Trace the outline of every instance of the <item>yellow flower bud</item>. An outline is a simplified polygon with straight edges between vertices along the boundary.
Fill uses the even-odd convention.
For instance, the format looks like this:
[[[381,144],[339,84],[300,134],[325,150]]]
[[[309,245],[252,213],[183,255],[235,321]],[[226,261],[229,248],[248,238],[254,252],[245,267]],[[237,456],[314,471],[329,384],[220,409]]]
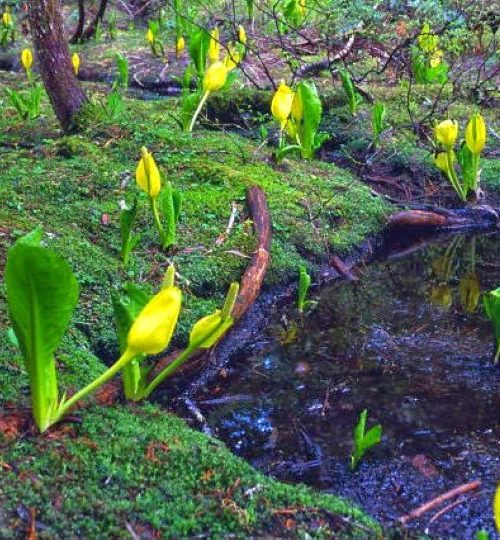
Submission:
[[[466,312],[471,313],[475,311],[480,297],[481,291],[480,284],[477,275],[473,272],[467,272],[460,282],[459,285],[460,302]]]
[[[241,60],[240,52],[233,47],[229,47],[229,51],[227,55],[225,57],[223,61],[223,62],[226,67],[228,71],[230,71],[237,67]]]
[[[441,62],[444,55],[443,51],[441,49],[437,49],[431,53],[430,62],[430,66],[434,68],[438,66]]]
[[[135,355],[142,354],[157,354],[165,350],[169,344],[176,326],[181,306],[182,294],[179,288],[172,286],[163,289],[151,299],[141,311],[129,330],[127,338],[127,347],[129,351]]]
[[[189,346],[197,345],[198,348],[211,348],[218,340],[233,324],[233,320],[230,316],[223,321],[221,310],[216,310],[214,313],[204,317],[196,322],[192,328],[189,339]]]
[[[247,37],[246,32],[243,26],[239,24],[238,29],[238,41],[244,45],[247,43]]]
[[[227,78],[228,73],[228,69],[223,62],[219,61],[209,66],[205,73],[203,81],[203,87],[205,91],[212,92],[219,90],[225,85]]]
[[[72,55],[71,60],[75,75],[78,75],[80,66],[80,58],[78,54],[76,52]]]
[[[142,156],[138,164],[136,171],[136,181],[139,187],[152,198],[156,198],[159,194],[161,189],[161,181],[160,174],[152,154],[144,147],[141,152]]]
[[[149,28],[146,34],[146,38],[147,42],[151,45],[154,43],[155,39],[154,34],[150,28]]]
[[[219,61],[220,55],[220,35],[219,30],[216,26],[211,32],[211,38],[209,46],[208,55],[210,63],[215,63]]]
[[[291,113],[292,117],[297,121],[300,122],[303,116],[303,105],[301,97],[300,92],[295,92],[292,104]]]
[[[30,49],[27,48],[22,51],[21,56],[21,61],[24,68],[27,72],[30,69],[33,63],[33,55]]]
[[[441,143],[444,146],[448,148],[452,147],[455,143],[458,136],[458,122],[448,119],[439,123],[435,128],[435,133],[437,141]]]
[[[304,17],[306,13],[306,4],[305,0],[299,0],[298,3],[298,5],[299,11],[302,17]]]
[[[433,160],[436,167],[446,174],[448,173],[448,165],[447,156],[446,152],[439,152],[434,155],[434,159]],[[454,157],[454,152],[453,155]]]
[[[5,26],[11,26],[12,22],[12,17],[10,13],[6,11],[2,15],[2,21]]]
[[[480,113],[476,113],[470,118],[466,128],[465,137],[466,144],[471,152],[476,155],[480,154],[484,148],[486,140],[486,127],[484,119]]]
[[[275,94],[272,99],[271,108],[272,115],[280,122],[282,130],[283,129],[290,114],[294,97],[294,91],[282,81]]]
[[[185,47],[185,40],[183,36],[181,36],[177,39],[176,44],[176,55],[178,56],[184,51]]]

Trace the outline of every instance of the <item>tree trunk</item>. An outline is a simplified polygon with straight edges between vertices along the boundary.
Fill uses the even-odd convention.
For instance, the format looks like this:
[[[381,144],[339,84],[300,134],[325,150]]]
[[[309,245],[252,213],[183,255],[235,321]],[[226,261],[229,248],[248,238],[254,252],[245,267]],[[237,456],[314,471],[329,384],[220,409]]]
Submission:
[[[79,14],[78,23],[74,33],[69,42],[73,44],[79,43],[82,38],[85,22],[85,13],[84,0],[78,0],[78,6]]]
[[[75,128],[75,117],[81,110],[83,105],[86,101],[86,97],[74,73],[70,58],[68,46],[65,38],[59,0],[31,0],[28,4],[32,38],[39,69],[48,95],[54,111],[63,129],[68,132]]]
[[[107,0],[100,0],[100,4],[97,12],[94,18],[85,31],[82,36],[83,41],[89,40],[92,36],[93,37],[96,31],[98,24],[102,23],[106,9],[107,5]]]

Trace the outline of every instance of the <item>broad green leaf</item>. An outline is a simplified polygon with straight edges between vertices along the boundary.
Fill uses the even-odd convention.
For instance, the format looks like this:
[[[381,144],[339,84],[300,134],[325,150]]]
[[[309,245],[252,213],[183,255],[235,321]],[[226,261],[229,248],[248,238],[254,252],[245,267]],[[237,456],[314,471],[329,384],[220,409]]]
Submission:
[[[297,92],[300,92],[300,97],[302,102],[303,114],[298,130],[302,154],[303,158],[312,158],[314,153],[316,136],[321,121],[322,113],[322,105],[316,87],[313,82],[302,81],[298,86]]]
[[[200,78],[203,77],[205,70],[206,59],[211,38],[210,33],[203,29],[198,29],[191,34],[189,38],[189,52],[197,73]]]
[[[67,328],[78,297],[78,284],[69,266],[60,256],[48,249],[35,245],[40,233],[33,233],[30,237],[21,239],[9,250],[5,272],[8,308],[13,328],[23,355],[30,381],[33,411],[36,422],[42,431],[47,427],[51,411],[57,404],[57,380],[54,359],[54,354]]]

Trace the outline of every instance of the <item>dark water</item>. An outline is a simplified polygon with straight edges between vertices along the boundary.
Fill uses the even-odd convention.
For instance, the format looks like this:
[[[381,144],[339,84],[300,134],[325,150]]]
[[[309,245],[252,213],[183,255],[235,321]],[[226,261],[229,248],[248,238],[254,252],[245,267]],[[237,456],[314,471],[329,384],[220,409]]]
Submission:
[[[340,282],[318,292],[316,308],[301,318],[293,305],[277,310],[266,335],[232,363],[235,369],[196,398],[211,427],[233,450],[264,471],[285,481],[300,481],[353,499],[388,526],[398,517],[447,490],[475,479],[483,480],[482,490],[430,522],[439,508],[410,524],[422,532],[427,529],[431,537],[473,538],[475,532],[483,527],[494,535],[491,502],[495,484],[500,481],[500,366],[492,365],[493,341],[490,325],[484,315],[480,301],[475,305],[474,294],[464,295],[466,290],[489,290],[500,285],[500,236],[492,235],[480,237],[449,237],[400,257],[381,253],[381,259],[361,271],[357,282]],[[383,424],[382,444],[371,450],[355,473],[349,472],[349,458],[352,447],[352,431],[361,410],[368,408],[368,424]]]

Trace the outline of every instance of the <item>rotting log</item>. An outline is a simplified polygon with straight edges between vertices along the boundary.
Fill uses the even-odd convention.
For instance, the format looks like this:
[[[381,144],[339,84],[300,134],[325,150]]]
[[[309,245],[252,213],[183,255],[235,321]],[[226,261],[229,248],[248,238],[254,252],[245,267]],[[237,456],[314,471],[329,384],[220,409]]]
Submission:
[[[476,206],[472,207],[465,207],[461,209],[451,210],[437,208],[433,209],[416,209],[404,210],[390,216],[387,221],[389,229],[420,230],[432,231],[435,230],[469,230],[480,228],[482,229],[498,227],[500,223],[500,216],[499,211],[488,206]]]
[[[239,320],[248,310],[258,297],[266,274],[268,270],[270,262],[271,230],[271,222],[266,197],[262,189],[257,186],[251,186],[247,192],[247,201],[253,221],[254,230],[257,236],[257,248],[252,257],[251,263],[247,268],[242,278],[241,283],[240,290],[233,313],[234,320]]]

